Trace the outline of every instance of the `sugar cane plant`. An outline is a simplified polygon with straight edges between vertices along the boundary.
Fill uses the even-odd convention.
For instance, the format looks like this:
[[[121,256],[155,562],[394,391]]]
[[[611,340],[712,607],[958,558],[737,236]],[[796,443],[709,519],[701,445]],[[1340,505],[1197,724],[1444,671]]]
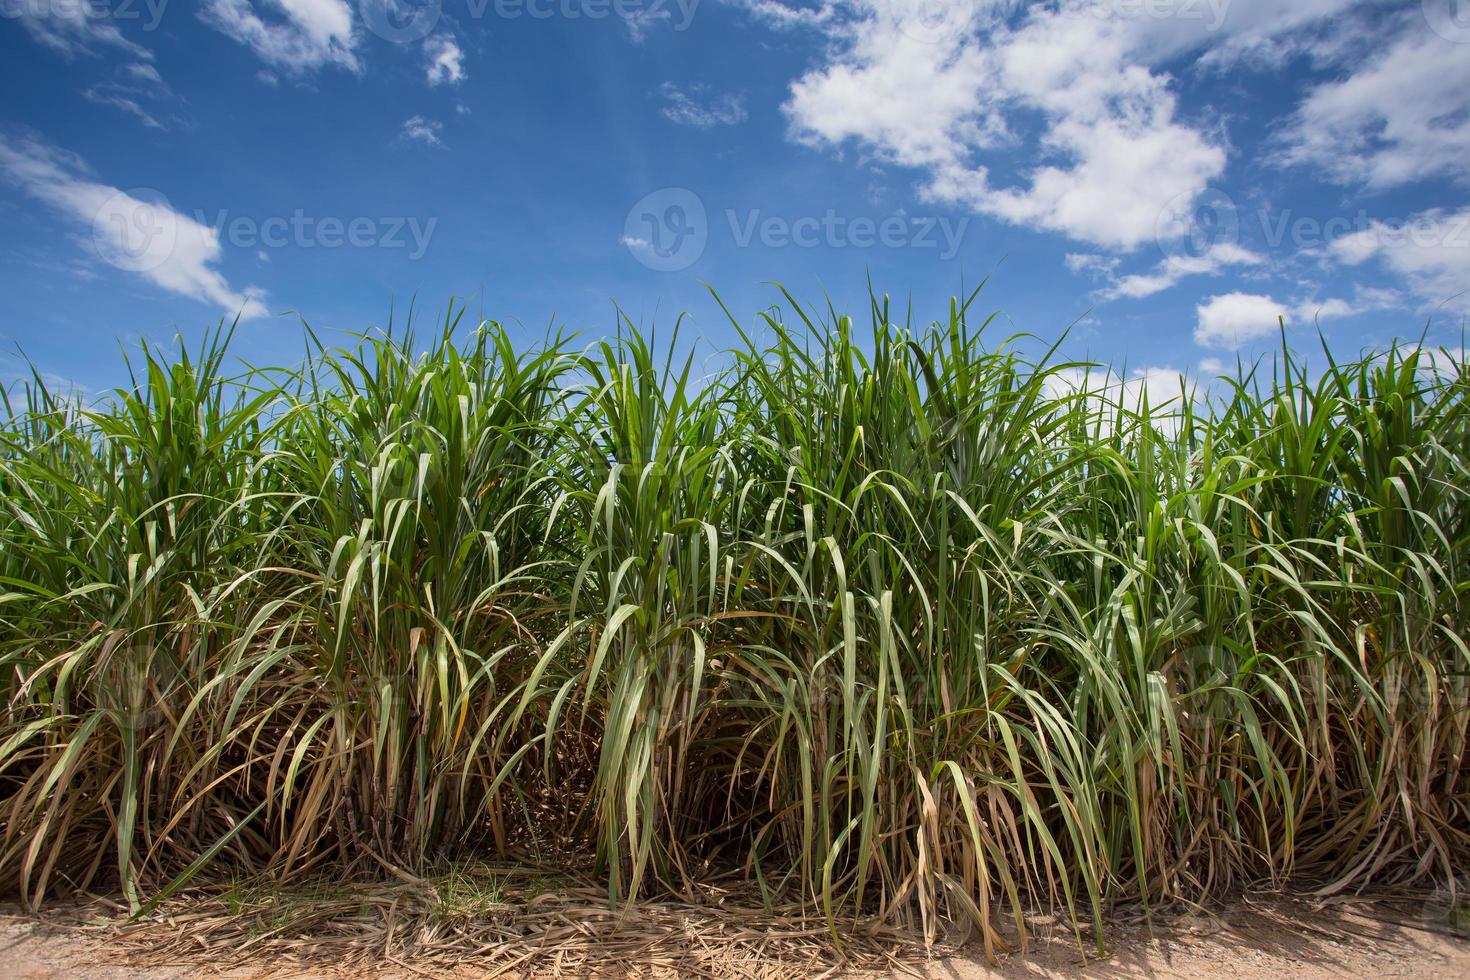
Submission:
[[[1470,584],[1470,376],[1461,357],[1413,345],[1346,360],[1282,352],[1153,402],[1103,368],[1068,362],[974,320],[972,294],[925,326],[874,297],[863,320],[798,305],[732,325],[741,342],[713,375],[629,323],[590,347],[564,335],[519,347],[506,327],[449,316],[430,331],[388,330],[330,349],[310,334],[304,363],[262,368],[235,364],[225,329],[194,350],[144,347],[125,384],[103,398],[70,399],[34,379],[8,392],[0,452],[0,885],[33,906],[59,891],[116,886],[135,909],[188,876],[413,875],[449,854],[572,863],[603,879],[613,904],[679,893],[708,874],[737,874],[766,902],[802,907],[834,928],[877,919],[925,933],[973,928],[989,949],[1021,932],[1028,910],[1060,907],[1077,923],[1117,901],[1205,900],[1243,882],[1303,880],[1320,889],[1454,880],[1470,858],[1467,601]]]

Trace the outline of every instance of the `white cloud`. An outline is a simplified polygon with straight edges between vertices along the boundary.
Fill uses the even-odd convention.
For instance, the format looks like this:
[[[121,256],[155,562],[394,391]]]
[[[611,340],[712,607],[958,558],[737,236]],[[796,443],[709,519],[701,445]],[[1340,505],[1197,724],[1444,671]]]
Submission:
[[[877,12],[854,23],[845,21],[832,29],[839,51],[830,62],[793,81],[785,108],[796,138],[815,145],[839,146],[850,138],[866,144],[901,166],[931,168],[958,163],[972,147],[994,145],[1004,132],[1002,115],[982,97],[995,73],[991,52],[969,42],[965,27],[969,12],[953,7],[944,9],[957,19],[952,32],[942,34],[934,44],[904,32],[905,20]]]
[[[1108,274],[1109,285],[1099,291],[1098,297],[1105,301],[1123,298],[1144,298],[1171,288],[1184,278],[1197,275],[1217,275],[1229,268],[1261,266],[1266,260],[1260,255],[1234,242],[1218,242],[1199,255],[1181,254],[1166,256],[1151,272],[1132,274],[1120,277]]]
[[[732,6],[744,9],[757,19],[778,30],[825,27],[836,22],[840,16],[840,0],[825,0],[813,6],[794,6],[775,0],[729,0]]]
[[[1387,188],[1441,175],[1464,179],[1470,148],[1470,113],[1466,110],[1470,79],[1470,50],[1430,31],[1423,20],[1414,16],[1391,42],[1357,62],[1348,77],[1314,88],[1282,129],[1286,160],[1307,165],[1339,182],[1362,182],[1373,188]]]
[[[1052,398],[1067,398],[1080,396],[1094,416],[1102,436],[1106,437],[1115,430],[1120,413],[1137,413],[1148,407],[1153,427],[1168,435],[1179,430],[1179,411],[1201,394],[1199,382],[1177,368],[1157,366],[1134,369],[1124,377],[1111,368],[1074,367],[1053,372],[1043,381],[1047,392]]]
[[[1361,310],[1380,310],[1401,309],[1405,307],[1405,296],[1397,290],[1358,285],[1354,291],[1354,306]]]
[[[115,69],[114,79],[94,84],[83,90],[83,96],[94,103],[111,106],[135,117],[147,127],[158,129],[166,128],[158,116],[168,114],[160,108],[160,104],[174,102],[174,94],[153,65],[145,62],[131,62]]]
[[[1280,318],[1289,323],[1319,323],[1326,320],[1357,315],[1366,312],[1371,308],[1339,298],[1316,299],[1310,298],[1284,303],[1265,295],[1249,294],[1238,291],[1211,297],[1196,307],[1197,320],[1194,336],[1196,343],[1207,348],[1237,350],[1253,342],[1275,334],[1280,330]]]
[[[1166,0],[1162,8],[1151,2],[1141,8],[1172,10],[1171,16],[1155,17],[1135,13],[1133,20],[1153,22],[1139,25],[1153,38],[1152,55],[1161,59],[1204,48],[1200,61],[1203,66],[1226,70],[1243,61],[1265,66],[1279,65],[1290,56],[1305,53],[1320,58],[1329,57],[1344,41],[1344,35],[1360,34],[1364,27],[1349,16],[1357,9],[1371,10],[1396,0],[1212,0]],[[1102,0],[1090,0],[1095,7]]]
[[[445,34],[428,38],[424,43],[424,51],[427,58],[426,78],[429,85],[434,86],[445,84],[457,85],[468,77],[463,63],[464,55],[454,36]]]
[[[83,92],[84,97],[95,103],[114,107],[134,116],[148,128],[163,129],[163,125],[133,97],[116,87],[99,85],[90,87]]]
[[[853,138],[902,165],[926,170],[925,196],[1026,226],[1057,231],[1077,240],[1129,251],[1156,236],[1159,215],[1172,200],[1201,193],[1224,170],[1226,152],[1214,139],[1177,121],[1170,79],[1143,64],[1135,22],[1100,17],[1075,9],[1034,8],[1015,25],[996,7],[977,15],[973,4],[959,0],[924,17],[914,8],[884,3],[849,30],[850,41],[835,60],[794,82],[786,108],[797,138],[819,145],[838,145]],[[977,156],[1013,141],[1009,115],[1018,111],[1041,114],[1040,153],[1054,160],[1001,184]],[[970,28],[978,19],[985,29],[976,35]]]
[[[667,104],[660,110],[666,118],[677,124],[702,129],[738,124],[746,120],[747,114],[743,97],[737,94],[725,93],[709,98],[705,85],[695,84],[682,88],[674,82],[666,82],[659,88]]]
[[[1268,296],[1232,292],[1212,297],[1197,307],[1197,323],[1194,335],[1195,342],[1207,348],[1237,349],[1251,342],[1276,332],[1279,328],[1278,318],[1285,316],[1288,309]]]
[[[629,38],[635,44],[642,44],[653,30],[661,24],[670,26],[674,32],[683,32],[689,28],[698,7],[698,0],[676,0],[668,3],[653,3],[613,4],[615,15],[621,20]]]
[[[1333,297],[1319,302],[1313,301],[1307,301],[1298,305],[1297,314],[1301,319],[1317,321],[1354,315],[1360,311],[1356,309],[1347,301],[1341,298]]]
[[[1391,310],[1404,310],[1406,306],[1403,295],[1395,290],[1374,288],[1361,285],[1354,286],[1351,300],[1340,297],[1317,298],[1318,288],[1309,283],[1302,283],[1303,291],[1300,295],[1306,298],[1299,299],[1293,304],[1294,316],[1288,315],[1289,320],[1294,319],[1298,322],[1311,322]]]
[[[1470,366],[1470,357],[1464,347],[1433,347],[1416,343],[1396,343],[1394,346],[1401,360],[1417,353],[1420,372],[1446,379],[1462,375]]]
[[[1398,32],[1429,34],[1421,19],[1382,14],[1390,0],[1155,0],[1140,4],[1081,0],[1018,4],[1010,0],[829,0],[801,4],[767,0],[737,0],[751,15],[776,28],[820,31],[827,41],[822,61],[792,82],[785,107],[794,139],[831,150],[854,142],[873,158],[919,171],[921,196],[1116,251],[1129,251],[1175,231],[1158,222],[1166,208],[1186,211],[1224,171],[1230,147],[1218,124],[1187,119],[1180,112],[1172,73],[1276,64],[1303,53],[1320,65],[1332,64]],[[1212,268],[1190,271],[1176,263],[1122,287],[1142,294]],[[1426,115],[1397,128],[1457,127],[1463,123]],[[1449,82],[1440,82],[1436,92],[1453,91]]]
[[[1118,257],[1091,253],[1069,253],[1065,255],[1064,262],[1067,269],[1075,274],[1083,274],[1101,278],[1113,278],[1121,262]]]
[[[139,62],[135,62],[124,66],[123,73],[140,83],[148,83],[161,88],[166,88],[162,77],[156,68],[151,64]]]
[[[1356,266],[1375,258],[1385,267],[1405,280],[1414,293],[1428,304],[1470,313],[1470,207],[1457,212],[1436,209],[1417,214],[1405,222],[1374,222],[1367,228],[1334,241],[1330,248],[1331,255],[1345,265]]]
[[[207,0],[199,15],[206,23],[252,49],[268,65],[291,74],[307,73],[331,64],[356,72],[361,67],[356,54],[357,36],[352,6],[345,0],[264,0],[259,4],[246,0]],[[272,9],[273,15],[268,21],[257,12],[256,6]]]
[[[0,172],[33,197],[58,210],[85,228],[90,243],[101,257],[119,268],[139,274],[162,289],[221,307],[229,315],[237,314],[243,319],[266,315],[262,292],[254,289],[233,290],[216,267],[222,255],[218,231],[173,210],[167,204],[143,199],[91,179],[78,159],[34,140],[9,141],[0,136]]]
[[[1169,367],[1146,367],[1131,370],[1126,378],[1110,369],[1075,367],[1051,373],[1046,380],[1046,387],[1053,396],[1064,396],[1076,394],[1104,395],[1112,399],[1119,400],[1136,408],[1146,396],[1151,406],[1161,406],[1169,402],[1179,402],[1183,396],[1192,396],[1193,387],[1183,371]]]
[[[419,115],[415,115],[404,122],[402,136],[408,140],[421,142],[427,145],[437,146],[442,144],[440,136],[443,126],[441,122],[429,119]]]
[[[65,376],[52,372],[41,370],[34,365],[27,362],[24,370],[9,370],[0,377],[0,388],[10,392],[13,400],[16,393],[30,389],[37,385],[44,387],[51,396],[64,401],[90,403],[93,393],[89,388]]]
[[[80,54],[95,55],[99,46],[121,49],[136,58],[147,60],[153,58],[149,51],[124,37],[114,20],[103,5],[80,2],[39,3],[25,2],[4,4],[4,19],[17,19],[35,40],[68,57]],[[153,27],[161,11],[148,15],[141,5],[138,9],[140,17],[151,15]]]

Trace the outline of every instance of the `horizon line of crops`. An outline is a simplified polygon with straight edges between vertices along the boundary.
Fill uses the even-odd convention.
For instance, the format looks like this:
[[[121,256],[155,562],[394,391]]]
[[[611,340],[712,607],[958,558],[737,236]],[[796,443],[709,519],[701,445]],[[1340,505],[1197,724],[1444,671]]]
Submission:
[[[29,384],[0,425],[0,887],[37,906],[49,892],[115,884],[136,910],[180,875],[408,874],[464,853],[589,864],[621,904],[734,868],[770,903],[797,901],[834,924],[869,916],[935,934],[949,924],[977,928],[990,952],[1033,906],[1097,917],[1110,901],[1203,900],[1241,883],[1306,879],[1325,890],[1455,878],[1470,854],[1466,615],[1470,526],[1466,365],[1407,348],[1309,371],[1290,351],[1242,371],[1211,398],[1153,405],[1118,388],[1077,383],[1082,365],[982,346],[968,296],[942,321],[914,328],[875,296],[865,336],[837,312],[765,314],[712,378],[633,328],[581,350],[562,334],[524,351],[493,321],[462,332],[454,307],[420,350],[412,328],[329,349],[315,340],[299,368],[227,368],[228,330],[193,353],[144,347],[129,386],[88,407]]]

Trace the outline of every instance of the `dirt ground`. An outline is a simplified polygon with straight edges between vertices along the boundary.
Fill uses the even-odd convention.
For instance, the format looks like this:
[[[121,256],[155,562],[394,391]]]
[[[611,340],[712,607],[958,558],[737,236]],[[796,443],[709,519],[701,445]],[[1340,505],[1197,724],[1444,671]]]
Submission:
[[[936,980],[980,980],[986,978],[1136,977],[1141,978],[1304,978],[1355,977],[1373,980],[1385,977],[1470,978],[1470,937],[1460,924],[1448,930],[1423,911],[1425,903],[1342,900],[1326,903],[1275,896],[1240,899],[1218,913],[1157,917],[1150,923],[1137,916],[1109,921],[1110,955],[1099,958],[1093,948],[1085,959],[1071,931],[1045,921],[1034,924],[1028,952],[1001,956],[998,966],[987,966],[980,949],[919,964],[918,974]],[[331,978],[366,975],[360,964],[336,968],[331,962],[303,966],[279,960],[239,963],[200,961],[148,966],[135,965],[96,928],[78,929],[53,914],[39,920],[11,911],[0,913],[0,980],[184,980],[197,977],[242,978]],[[489,976],[491,972],[469,965],[451,972],[398,961],[378,963],[365,972],[384,978]],[[634,962],[608,963],[610,975],[632,977],[649,974]],[[770,973],[761,962],[747,962],[728,975],[759,978]]]

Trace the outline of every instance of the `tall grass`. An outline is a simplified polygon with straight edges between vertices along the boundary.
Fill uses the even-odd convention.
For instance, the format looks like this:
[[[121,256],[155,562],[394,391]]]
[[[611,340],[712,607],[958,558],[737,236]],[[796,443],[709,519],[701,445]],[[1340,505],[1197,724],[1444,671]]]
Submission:
[[[1009,341],[985,347],[967,298],[943,321],[916,328],[875,297],[866,329],[833,311],[764,316],[712,378],[632,328],[584,350],[562,336],[520,351],[497,323],[369,335],[289,369],[230,368],[224,332],[195,352],[143,349],[129,385],[94,405],[65,401],[37,382],[13,393],[0,441],[0,686],[0,882],[34,905],[54,890],[119,886],[136,908],[185,870],[202,875],[411,874],[455,853],[590,863],[617,904],[687,888],[712,873],[738,871],[771,903],[797,902],[834,925],[870,916],[926,932],[973,927],[992,950],[1037,906],[1099,916],[1111,901],[1204,900],[1242,882],[1301,880],[1325,890],[1454,878],[1470,855],[1466,617],[1470,575],[1470,372],[1413,348],[1312,367],[1286,350],[1213,388],[1156,405],[1050,354],[1032,363]]]

